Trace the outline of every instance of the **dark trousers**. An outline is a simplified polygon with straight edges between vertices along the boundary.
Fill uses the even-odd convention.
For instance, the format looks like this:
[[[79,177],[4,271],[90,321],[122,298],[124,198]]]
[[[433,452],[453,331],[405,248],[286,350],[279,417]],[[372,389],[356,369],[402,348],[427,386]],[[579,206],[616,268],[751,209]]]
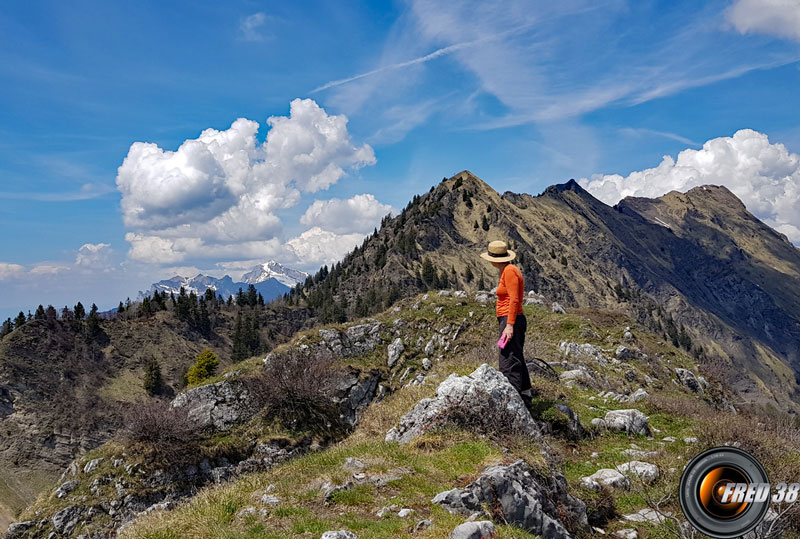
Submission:
[[[527,327],[527,321],[524,314],[517,314],[513,329],[513,335],[504,347],[499,349],[499,364],[500,370],[506,377],[511,384],[519,393],[532,388],[529,373],[523,354],[525,334]],[[499,333],[501,336],[507,322],[507,316],[498,317],[499,329]]]

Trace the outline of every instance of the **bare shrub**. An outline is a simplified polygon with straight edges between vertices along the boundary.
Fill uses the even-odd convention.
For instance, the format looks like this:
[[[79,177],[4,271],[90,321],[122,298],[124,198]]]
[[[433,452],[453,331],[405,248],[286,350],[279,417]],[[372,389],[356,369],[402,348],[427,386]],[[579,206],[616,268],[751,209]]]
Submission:
[[[342,376],[342,371],[335,363],[333,356],[329,353],[304,354],[293,350],[273,357],[262,371],[247,380],[248,389],[258,400],[263,407],[262,412],[266,420],[277,420],[285,429],[333,435],[346,430],[341,410],[335,399],[337,385]]]
[[[513,415],[508,412],[508,405],[510,398],[496,399],[489,393],[481,388],[474,388],[474,397],[468,401],[449,402],[444,412],[437,420],[438,425],[444,427],[448,426],[462,429],[500,441],[504,441],[522,435],[523,431],[522,427]]]
[[[168,402],[160,401],[136,403],[126,412],[124,426],[119,432],[120,441],[127,446],[136,446],[146,452],[162,456],[179,456],[198,447],[199,435],[196,424],[188,418],[186,408],[172,408]]]

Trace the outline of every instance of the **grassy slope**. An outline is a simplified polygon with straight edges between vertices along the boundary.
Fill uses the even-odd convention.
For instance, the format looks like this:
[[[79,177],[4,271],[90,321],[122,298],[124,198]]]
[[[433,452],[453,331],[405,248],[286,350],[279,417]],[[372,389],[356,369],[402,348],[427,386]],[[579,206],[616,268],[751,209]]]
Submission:
[[[151,514],[126,531],[124,537],[146,539],[181,537],[316,537],[326,530],[348,528],[361,538],[386,537],[408,533],[421,518],[430,518],[435,525],[419,537],[447,537],[452,528],[464,519],[429,503],[435,493],[471,482],[487,465],[521,456],[536,466],[544,466],[539,446],[531,441],[518,440],[502,444],[464,431],[448,430],[429,434],[408,446],[383,443],[385,432],[420,399],[433,394],[437,385],[450,373],[466,374],[483,362],[497,363],[492,348],[484,345],[494,337],[493,305],[461,304],[453,298],[431,298],[417,311],[407,309],[408,299],[400,313],[386,312],[377,317],[389,323],[396,317],[459,321],[473,311],[473,318],[481,321],[459,341],[467,351],[448,355],[433,367],[424,385],[405,387],[369,409],[355,433],[342,443],[321,452],[310,454],[265,473],[251,475],[229,485],[204,489],[196,498],[176,510]],[[578,496],[592,497],[576,487],[580,477],[629,460],[620,453],[634,443],[642,449],[662,451],[653,461],[667,475],[654,489],[665,491],[674,487],[683,463],[701,448],[681,441],[684,436],[700,436],[698,426],[704,417],[683,417],[662,412],[651,405],[641,403],[638,407],[649,413],[651,425],[659,430],[653,440],[608,434],[576,443],[554,438],[548,440],[551,454],[562,461],[565,474]],[[528,353],[550,360],[562,359],[557,347],[562,338],[586,343],[579,335],[590,328],[601,337],[593,342],[613,351],[629,321],[621,314],[598,311],[575,311],[567,315],[557,315],[542,307],[525,306],[529,320]],[[681,352],[634,328],[641,348],[653,357],[662,356],[658,362],[630,362],[639,380],[646,374],[658,379],[648,391],[673,400],[698,400],[671,382],[667,370],[679,366],[694,368],[692,362]],[[566,401],[580,416],[584,425],[607,410],[631,406],[596,399],[597,390],[571,389],[535,377],[540,394]],[[367,484],[336,495],[331,503],[325,505],[318,490],[325,481],[343,483],[351,474],[342,467],[347,457],[357,457],[365,463],[367,475],[395,474],[398,478],[382,488]],[[641,496],[631,491],[616,494],[618,510],[624,512],[646,506]],[[375,511],[390,504],[415,509],[415,514],[403,520],[395,512],[378,519]],[[613,366],[597,370],[621,388],[639,386],[625,382]],[[260,496],[270,484],[281,503],[274,507],[260,505]],[[500,526],[500,537],[529,537],[526,533],[509,526]],[[258,515],[236,516],[245,507],[265,508],[266,518]],[[358,362],[379,366],[384,356],[382,352]],[[640,525],[639,530],[647,537],[659,537],[659,531]],[[447,306],[445,312],[436,317],[431,309],[438,304]],[[668,435],[680,440],[671,444],[659,440]],[[609,530],[627,526],[620,522],[611,522]],[[669,509],[680,514],[676,499]],[[300,339],[314,339],[314,331]],[[399,372],[415,360],[411,357]]]

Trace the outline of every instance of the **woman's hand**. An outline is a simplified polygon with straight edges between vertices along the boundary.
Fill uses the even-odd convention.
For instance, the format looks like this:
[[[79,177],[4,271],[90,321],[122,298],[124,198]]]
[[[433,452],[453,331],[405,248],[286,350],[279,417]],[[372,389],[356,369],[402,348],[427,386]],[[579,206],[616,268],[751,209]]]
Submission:
[[[503,336],[510,340],[512,338],[513,334],[513,325],[506,324],[502,333],[502,337]]]

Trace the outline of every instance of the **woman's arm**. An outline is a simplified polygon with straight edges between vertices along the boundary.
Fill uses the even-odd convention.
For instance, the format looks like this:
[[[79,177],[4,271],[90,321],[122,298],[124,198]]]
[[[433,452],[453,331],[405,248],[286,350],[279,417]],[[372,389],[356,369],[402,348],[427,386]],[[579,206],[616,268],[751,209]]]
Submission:
[[[503,273],[506,281],[506,287],[509,298],[509,307],[507,324],[513,326],[522,300],[519,293],[521,283],[516,271],[511,270]]]

